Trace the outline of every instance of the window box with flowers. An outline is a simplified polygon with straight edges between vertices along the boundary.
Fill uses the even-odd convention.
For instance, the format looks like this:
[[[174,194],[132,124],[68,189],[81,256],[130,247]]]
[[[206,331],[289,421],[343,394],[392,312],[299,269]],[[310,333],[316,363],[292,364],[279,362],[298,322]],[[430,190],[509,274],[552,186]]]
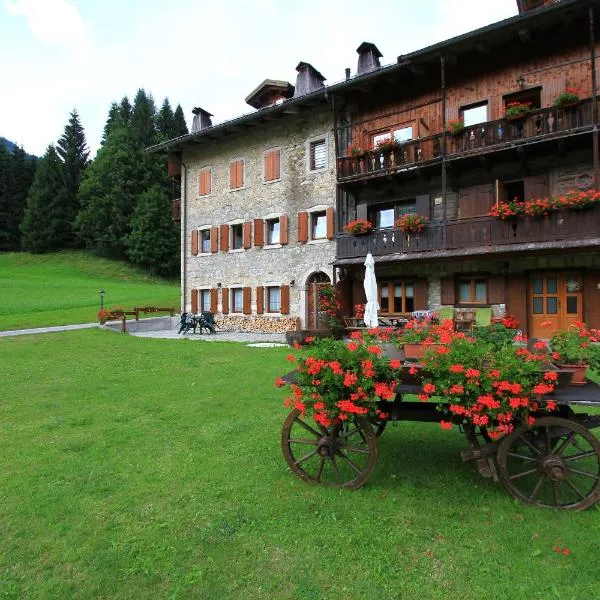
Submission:
[[[551,338],[550,345],[553,360],[559,369],[571,372],[571,378],[570,385],[586,385],[586,372],[589,366],[596,370],[600,367],[600,331],[592,329],[588,330],[582,322],[576,322],[566,330],[556,331]]]
[[[465,128],[464,119],[461,118],[457,119],[449,120],[447,124],[446,131],[449,134],[453,136],[458,136],[462,134]]]
[[[531,110],[532,104],[529,102],[524,102],[514,101],[506,104],[505,109],[504,115],[507,120],[518,120],[524,118]]]
[[[441,344],[450,343],[453,329],[453,323],[451,319],[446,319],[440,324],[435,323],[436,318],[420,320],[412,319],[407,322],[403,331],[394,340],[396,345],[403,348],[406,359],[419,359],[423,357],[428,349],[435,348]]]
[[[418,234],[422,232],[428,220],[425,216],[413,213],[408,213],[398,219],[395,224],[403,232],[409,234]]]
[[[361,219],[356,219],[351,221],[345,225],[344,230],[348,233],[352,235],[364,235],[370,233],[374,227],[373,223],[367,220]]]
[[[376,152],[380,152],[384,154],[389,154],[394,151],[400,148],[401,144],[394,138],[386,138],[379,140],[376,144],[374,149]]]
[[[553,106],[557,108],[563,108],[575,105],[580,101],[579,90],[576,88],[571,86],[567,86],[564,92],[563,92],[556,97],[553,102]]]

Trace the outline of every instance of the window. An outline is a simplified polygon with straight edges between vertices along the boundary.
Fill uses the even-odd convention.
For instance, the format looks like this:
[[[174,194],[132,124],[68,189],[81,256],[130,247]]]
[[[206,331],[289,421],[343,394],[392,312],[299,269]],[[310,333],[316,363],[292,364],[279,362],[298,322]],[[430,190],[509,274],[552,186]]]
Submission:
[[[322,211],[317,211],[310,213],[311,227],[310,225],[311,239],[313,240],[327,238],[327,224],[326,211]]]
[[[235,250],[243,248],[243,224],[235,224],[231,226],[231,248]]]
[[[211,167],[205,167],[200,169],[198,173],[198,192],[199,196],[203,196],[210,195],[212,190],[212,171]]]
[[[460,279],[458,283],[458,299],[460,304],[487,304],[487,279],[471,278],[469,279]]]
[[[243,288],[232,288],[231,292],[232,312],[237,313],[243,313]]]
[[[414,283],[409,280],[399,280],[401,281],[383,282],[379,283],[379,301],[381,314],[389,314],[408,313],[414,311]]]
[[[369,220],[374,224],[375,228],[379,229],[386,228],[393,228],[396,220],[403,215],[416,212],[416,201],[412,199],[392,204],[388,204],[380,206],[374,206],[370,208]]]
[[[267,237],[267,245],[275,245],[280,243],[280,222],[279,218],[275,219],[270,219],[265,221]]]
[[[508,182],[504,183],[504,199],[508,202],[516,201],[517,202],[523,202],[525,198],[525,192],[524,183],[523,179],[518,181]]]
[[[211,296],[210,289],[202,289],[199,293],[199,297],[200,311],[203,312],[211,312]]]
[[[378,133],[372,137],[373,148],[376,148],[378,143],[384,141],[393,139],[401,143],[408,141],[413,139],[413,125],[404,125],[402,126],[397,126],[387,131]]]
[[[230,184],[230,189],[239,189],[244,187],[244,159],[239,159],[231,162],[229,166]]]
[[[281,305],[280,302],[280,287],[266,287],[267,301],[267,306],[268,312],[280,312]]]
[[[279,180],[281,173],[281,150],[278,148],[267,151],[264,155],[264,181],[266,182]]]
[[[200,238],[200,249],[201,253],[210,253],[211,249],[210,229],[204,229],[199,232]]]
[[[309,142],[309,170],[313,171],[325,169],[327,166],[327,157],[326,140],[324,139]]]
[[[510,94],[503,96],[504,104],[505,108],[508,103],[514,102],[529,103],[532,110],[541,108],[541,87],[537,87]]]
[[[460,112],[464,122],[464,126],[466,127],[489,121],[488,120],[488,105],[487,101],[481,103],[461,108]]]

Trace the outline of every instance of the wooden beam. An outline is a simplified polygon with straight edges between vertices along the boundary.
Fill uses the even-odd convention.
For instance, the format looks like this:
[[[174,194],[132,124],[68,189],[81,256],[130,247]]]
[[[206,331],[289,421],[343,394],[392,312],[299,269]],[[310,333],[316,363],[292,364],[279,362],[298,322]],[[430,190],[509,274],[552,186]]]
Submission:
[[[480,43],[476,45],[476,47],[477,51],[482,54],[486,54],[486,55],[490,53],[490,47],[483,43]]]
[[[522,167],[525,172],[529,173],[529,170],[527,157],[526,152],[524,146],[518,146],[517,148],[517,152],[519,159],[519,161]]]
[[[422,65],[411,63],[408,65],[408,69],[411,73],[419,75],[424,75],[426,71],[425,67]]]
[[[531,34],[529,29],[524,27],[518,30],[518,35],[521,41],[525,43],[529,42],[531,38]]]

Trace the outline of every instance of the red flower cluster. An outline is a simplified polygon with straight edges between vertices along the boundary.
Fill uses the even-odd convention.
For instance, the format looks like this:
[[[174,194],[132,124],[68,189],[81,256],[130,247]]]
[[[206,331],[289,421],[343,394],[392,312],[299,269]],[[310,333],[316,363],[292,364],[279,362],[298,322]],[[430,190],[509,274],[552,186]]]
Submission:
[[[374,227],[373,223],[367,220],[361,219],[356,219],[351,221],[345,225],[344,230],[348,233],[356,235],[361,234],[369,233]]]
[[[519,329],[519,323],[513,315],[508,314],[501,317],[492,318],[490,322],[493,324],[499,323],[508,329]]]
[[[399,229],[405,233],[411,233],[415,234],[419,233],[424,229],[428,219],[424,216],[412,213],[404,215],[397,220],[395,224]]]

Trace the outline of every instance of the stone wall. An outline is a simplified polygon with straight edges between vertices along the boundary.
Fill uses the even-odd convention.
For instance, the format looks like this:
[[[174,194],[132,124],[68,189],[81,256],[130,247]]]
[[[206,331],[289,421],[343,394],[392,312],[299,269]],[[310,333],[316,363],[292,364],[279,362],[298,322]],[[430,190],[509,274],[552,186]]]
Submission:
[[[320,239],[303,243],[298,242],[298,212],[335,207],[335,160],[331,110],[327,108],[262,123],[222,140],[208,140],[198,145],[197,149],[186,149],[182,156],[185,167],[186,214],[182,229],[185,264],[184,307],[191,310],[191,289],[218,288],[218,311],[222,311],[222,288],[251,287],[251,314],[256,315],[257,306],[256,287],[290,285],[290,317],[305,319],[306,281],[313,272],[322,271],[332,278],[332,263],[335,257],[335,240]],[[193,229],[252,221],[258,218],[275,218],[283,215],[288,217],[288,244],[258,247],[253,244],[250,249],[191,255],[191,233]],[[327,147],[327,166],[319,171],[310,171],[308,167],[309,140],[325,136]],[[275,147],[281,147],[281,177],[277,182],[263,182],[264,152]],[[237,190],[229,190],[229,164],[234,159],[245,159],[244,188]],[[198,196],[198,171],[207,166],[212,167],[212,193],[207,196]],[[226,322],[240,324],[251,321],[235,318],[229,317]],[[285,315],[267,314],[271,321],[279,317],[286,321]]]

